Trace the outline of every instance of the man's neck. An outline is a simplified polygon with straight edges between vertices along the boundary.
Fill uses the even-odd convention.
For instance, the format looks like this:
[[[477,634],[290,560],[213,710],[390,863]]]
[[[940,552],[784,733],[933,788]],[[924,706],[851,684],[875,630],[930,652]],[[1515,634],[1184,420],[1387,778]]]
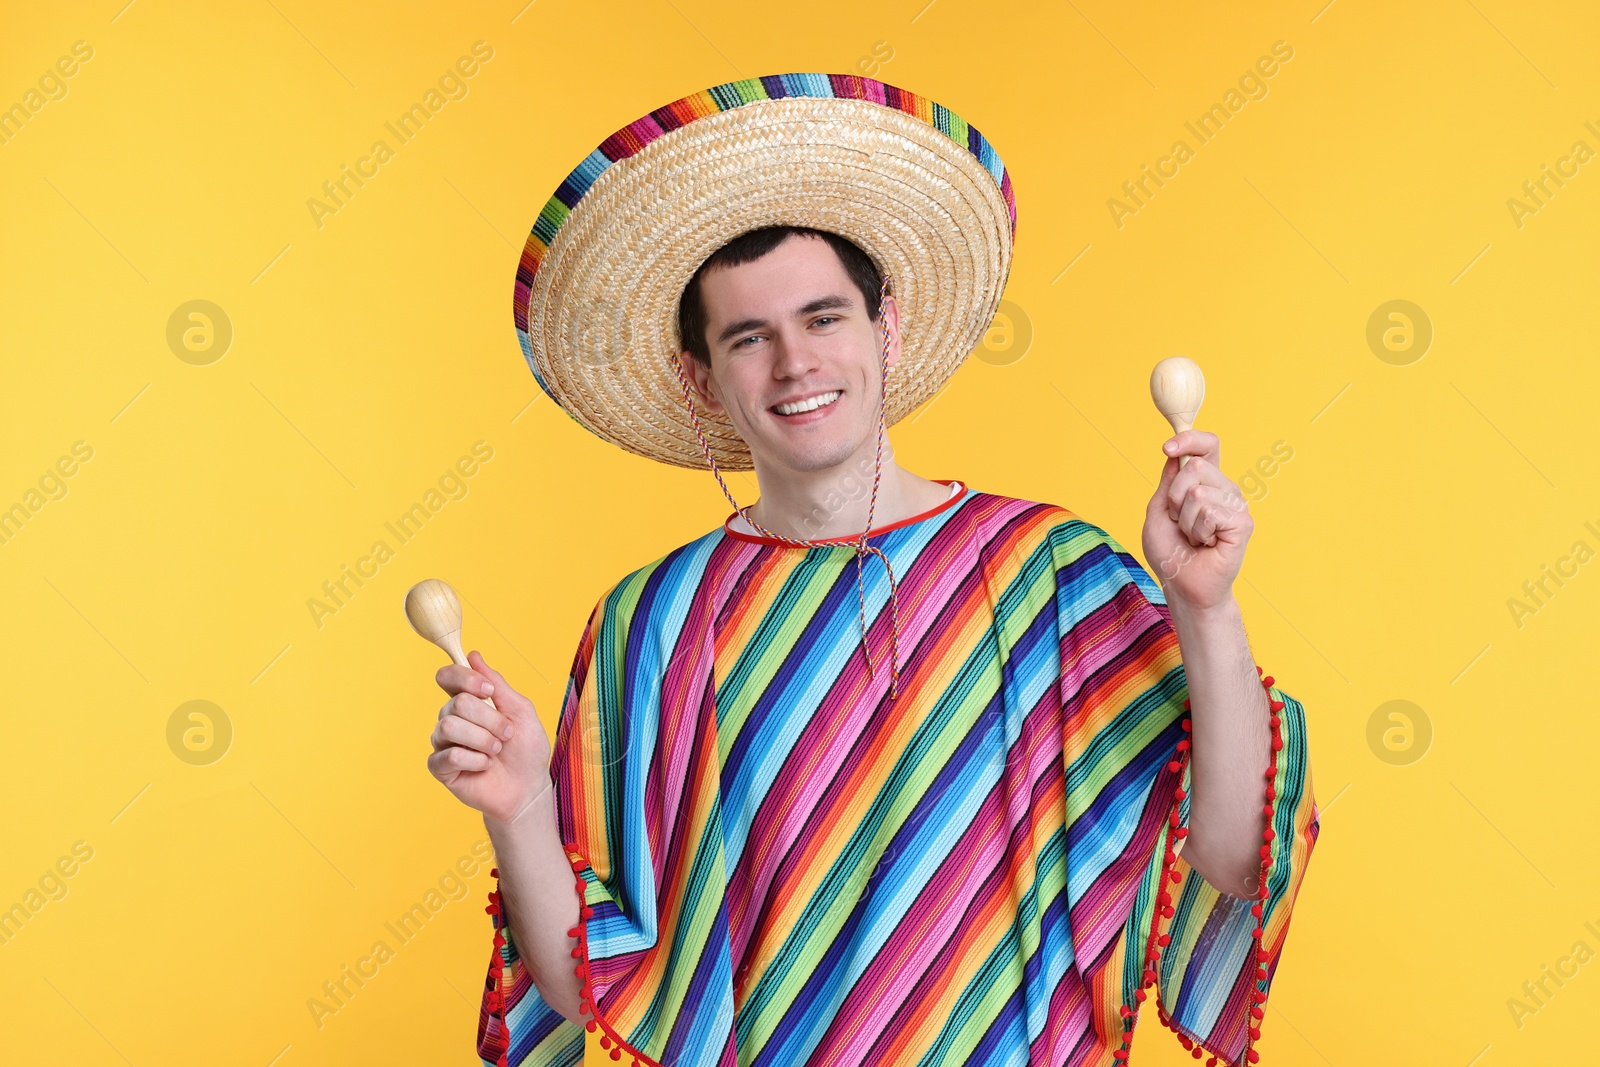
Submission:
[[[865,462],[814,475],[789,478],[757,475],[762,491],[757,503],[746,509],[756,525],[783,537],[806,540],[820,540],[854,536],[867,528],[869,506],[871,510],[871,529],[879,529],[937,507],[951,495],[950,486],[910,473],[885,455],[875,501],[873,497],[873,454]]]

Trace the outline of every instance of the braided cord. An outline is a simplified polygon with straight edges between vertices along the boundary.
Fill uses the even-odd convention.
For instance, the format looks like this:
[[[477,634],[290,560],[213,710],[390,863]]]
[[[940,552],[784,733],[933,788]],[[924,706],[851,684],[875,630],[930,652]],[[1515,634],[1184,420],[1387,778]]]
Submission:
[[[879,311],[881,337],[880,354],[880,407],[878,423],[877,455],[866,527],[852,544],[856,554],[858,594],[858,620],[862,636],[862,646],[870,676],[876,679],[876,670],[866,638],[863,566],[865,555],[874,554],[883,559],[890,583],[891,631],[892,660],[889,699],[897,699],[899,682],[898,605],[897,583],[890,560],[880,548],[866,544],[880,479],[886,415],[888,329],[882,301],[888,294],[890,277],[883,274],[880,286]],[[695,412],[689,382],[677,353],[670,357],[680,381],[690,417],[711,469],[729,502],[744,519],[762,535],[793,545],[804,547],[823,547],[823,542],[788,537],[765,529],[753,520],[746,509],[737,504],[718,467],[707,442],[699,419]]]

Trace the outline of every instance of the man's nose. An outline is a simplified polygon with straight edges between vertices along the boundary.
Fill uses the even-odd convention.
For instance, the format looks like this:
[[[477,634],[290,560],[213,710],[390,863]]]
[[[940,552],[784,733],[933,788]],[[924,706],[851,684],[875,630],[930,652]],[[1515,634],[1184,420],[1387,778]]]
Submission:
[[[786,333],[775,337],[776,354],[774,360],[774,373],[782,377],[799,377],[818,366],[820,361],[808,339],[802,335],[791,335]]]

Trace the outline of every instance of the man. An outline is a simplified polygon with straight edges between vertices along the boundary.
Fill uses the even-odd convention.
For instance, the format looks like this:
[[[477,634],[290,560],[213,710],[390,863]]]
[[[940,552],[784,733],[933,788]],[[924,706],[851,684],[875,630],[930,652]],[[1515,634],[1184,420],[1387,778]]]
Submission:
[[[477,653],[437,674],[451,700],[441,709],[429,769],[484,818],[496,848],[495,937],[476,1046],[485,1063],[568,1066],[582,1060],[584,1027],[643,1064],[1114,1064],[1125,1060],[1146,998],[1196,1057],[1254,1063],[1265,999],[1319,825],[1310,785],[1303,708],[1253,667],[1232,587],[1252,525],[1237,488],[1220,473],[1218,438],[1193,429],[1172,437],[1142,537],[1164,587],[1102,529],[1061,508],[911,474],[886,446],[885,426],[937,391],[991,319],[1009,265],[1014,216],[1009,181],[983,137],[939,106],[869,79],[787,74],[714,88],[625,126],[565,182],[530,239],[517,287],[518,332],[540,385],[585,427],[639,454],[687,466],[693,440],[726,493],[720,467],[749,464],[761,488],[757,504],[613,584],[598,600],[578,645],[552,748],[531,704]]]

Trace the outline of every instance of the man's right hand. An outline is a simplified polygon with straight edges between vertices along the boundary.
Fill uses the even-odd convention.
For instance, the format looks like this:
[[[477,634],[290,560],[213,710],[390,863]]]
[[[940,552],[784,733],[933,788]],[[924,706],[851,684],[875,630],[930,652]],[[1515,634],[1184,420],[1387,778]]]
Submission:
[[[475,649],[468,656],[468,667],[451,663],[437,670],[436,681],[452,698],[439,711],[439,718],[430,740],[434,750],[427,759],[429,769],[459,800],[494,820],[508,824],[525,811],[540,794],[550,788],[549,765],[551,753],[549,740],[531,702],[511,687],[499,673],[489,666]],[[482,698],[492,695],[493,707]]]

